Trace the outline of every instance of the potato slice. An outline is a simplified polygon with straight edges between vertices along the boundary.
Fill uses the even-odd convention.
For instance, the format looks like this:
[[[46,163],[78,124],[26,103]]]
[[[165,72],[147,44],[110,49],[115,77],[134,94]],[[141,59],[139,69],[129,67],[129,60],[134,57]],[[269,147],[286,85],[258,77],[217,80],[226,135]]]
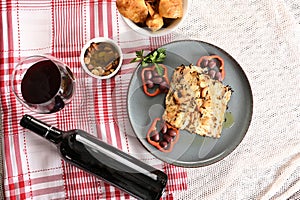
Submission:
[[[153,17],[155,13],[155,11],[152,6],[148,3],[146,3],[148,10],[150,16]]]
[[[163,18],[157,13],[152,16],[154,17],[148,17],[146,21],[146,24],[148,27],[149,28],[154,32],[160,29],[161,29],[164,24]]]
[[[162,17],[175,19],[177,18],[181,18],[183,15],[183,4],[182,0],[160,0],[159,5],[159,13]]]
[[[148,9],[146,5],[144,0],[117,0],[116,3],[116,5],[120,13],[125,17],[131,20],[136,23],[143,23],[146,21],[148,14]]]

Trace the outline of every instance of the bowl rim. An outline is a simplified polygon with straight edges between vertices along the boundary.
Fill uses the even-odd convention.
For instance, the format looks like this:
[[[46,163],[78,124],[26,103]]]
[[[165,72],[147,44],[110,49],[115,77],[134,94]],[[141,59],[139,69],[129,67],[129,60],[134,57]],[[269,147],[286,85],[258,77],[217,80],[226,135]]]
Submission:
[[[117,74],[121,67],[122,66],[123,56],[121,47],[113,40],[109,38],[105,37],[98,37],[91,39],[83,46],[81,50],[80,59],[81,65],[84,70],[86,73],[94,78],[101,79],[107,79],[111,78]],[[110,73],[109,75],[103,76],[99,76],[95,75],[89,70],[84,62],[84,55],[87,49],[93,42],[96,43],[103,42],[107,42],[111,44],[115,47],[118,52],[120,56],[119,64],[118,65],[114,72]]]
[[[182,18],[177,18],[172,24],[165,28],[163,28],[155,32],[153,32],[149,29],[144,28],[139,26],[129,19],[125,17],[120,13],[121,16],[125,22],[131,29],[140,34],[145,36],[156,37],[163,36],[168,34],[172,32],[184,22],[187,17],[188,13],[189,10],[191,5],[191,1],[189,0],[183,0],[183,6],[184,12]]]

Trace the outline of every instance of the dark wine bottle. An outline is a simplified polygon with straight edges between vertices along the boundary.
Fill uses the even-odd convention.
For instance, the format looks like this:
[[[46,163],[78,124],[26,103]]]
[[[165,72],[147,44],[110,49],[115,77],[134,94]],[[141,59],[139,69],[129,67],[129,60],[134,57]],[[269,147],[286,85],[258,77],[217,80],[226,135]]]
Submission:
[[[28,115],[24,115],[20,122],[21,126],[34,132],[55,144],[62,158],[69,163],[105,181],[138,199],[160,199],[161,196],[167,183],[167,175],[161,171],[154,168],[108,144],[100,140],[84,131],[78,129],[67,131],[63,131],[48,125]]]

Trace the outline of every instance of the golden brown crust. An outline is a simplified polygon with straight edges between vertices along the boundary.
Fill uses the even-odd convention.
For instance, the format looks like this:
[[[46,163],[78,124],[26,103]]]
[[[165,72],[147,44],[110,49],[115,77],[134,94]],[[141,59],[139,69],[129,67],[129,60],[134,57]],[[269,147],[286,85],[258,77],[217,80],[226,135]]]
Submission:
[[[169,18],[174,18],[172,19],[181,18],[183,15],[183,6],[182,8],[183,3],[182,0],[160,0],[159,5],[159,13],[162,17]]]
[[[136,23],[144,23],[148,15],[148,9],[146,5],[144,0],[117,0],[116,3],[118,9],[121,14],[125,17],[131,20]]]
[[[166,109],[163,115],[163,119],[175,127],[181,129],[185,129],[191,133],[218,138],[220,137],[226,109],[231,96],[231,90],[229,86],[225,86],[219,81],[210,79],[208,75],[204,74],[201,68],[194,66],[180,66],[175,69],[170,85],[170,89],[166,97],[165,103],[166,105]]]
[[[183,4],[182,0],[116,0],[116,5],[119,11],[124,17],[129,19],[134,22],[142,26],[146,25],[149,28],[154,32],[158,30],[163,27],[166,18],[169,18],[166,24],[170,24],[170,19],[174,20],[183,16]]]
[[[146,23],[146,24],[148,27],[149,28],[153,31],[157,31],[157,30],[161,29],[161,28],[164,24],[163,18],[158,14],[154,14],[151,18],[151,16],[147,18]]]

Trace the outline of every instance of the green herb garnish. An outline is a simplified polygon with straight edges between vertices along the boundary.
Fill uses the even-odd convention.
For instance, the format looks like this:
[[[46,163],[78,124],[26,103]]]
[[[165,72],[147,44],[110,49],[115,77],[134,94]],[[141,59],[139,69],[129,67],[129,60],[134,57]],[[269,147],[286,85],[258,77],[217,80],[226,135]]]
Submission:
[[[162,76],[164,72],[163,69],[158,63],[162,63],[166,57],[166,50],[163,48],[159,48],[146,56],[142,55],[144,54],[144,50],[138,51],[136,51],[136,58],[132,59],[130,63],[136,62],[140,62],[142,67],[147,67],[150,63],[155,65],[157,72],[160,76]]]

